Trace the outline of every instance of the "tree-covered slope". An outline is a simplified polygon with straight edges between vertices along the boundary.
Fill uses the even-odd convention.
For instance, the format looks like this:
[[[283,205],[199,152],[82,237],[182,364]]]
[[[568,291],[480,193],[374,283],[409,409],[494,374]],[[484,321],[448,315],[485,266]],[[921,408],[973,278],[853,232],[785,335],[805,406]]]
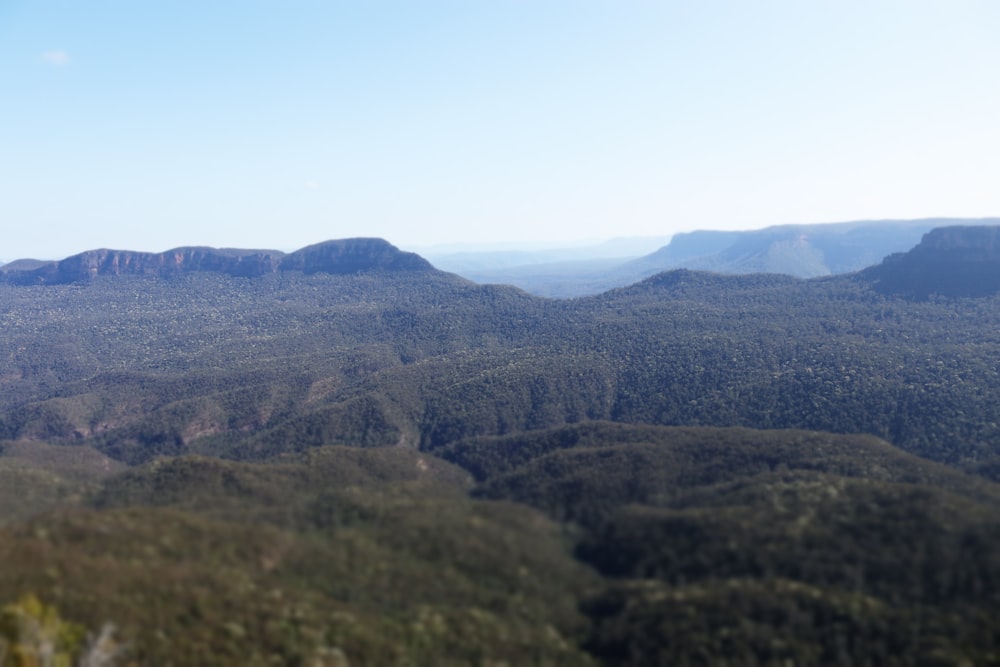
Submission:
[[[536,298],[512,288],[475,285],[376,243],[324,244],[300,255],[302,263],[253,277],[217,271],[101,273],[66,284],[0,284],[0,527],[0,607],[15,613],[35,597],[92,633],[113,621],[137,664],[540,664],[997,664],[1000,575],[999,490],[988,478],[999,468],[1000,297],[991,290],[954,294],[929,258],[985,248],[962,230],[951,230],[901,261],[925,280],[920,291],[899,289],[898,259],[853,276],[806,280],[774,275],[731,276],[676,270],[594,297],[564,301]],[[977,270],[993,270],[989,252],[977,256]]]
[[[771,664],[775,661],[802,664],[992,664],[998,651],[1000,486],[907,454],[873,438],[807,432],[628,425],[603,422],[458,443],[441,453],[473,470],[480,481],[469,499],[470,474],[434,456],[403,448],[319,448],[254,463],[195,457],[164,458],[106,479],[81,508],[59,511],[5,528],[0,545],[0,595],[12,600],[32,592],[84,627],[96,628],[112,619],[139,664],[311,664],[325,664],[432,665],[504,660],[521,664]],[[573,523],[563,528],[511,499]]]
[[[870,482],[927,485],[977,502],[1000,503],[1000,488],[978,477],[908,454],[872,436],[835,434],[790,430],[755,430],[742,428],[676,427],[591,422],[582,424],[496,437],[479,437],[453,443],[438,454],[472,472],[479,481],[476,493],[482,497],[518,500],[543,510],[556,518],[596,525],[621,506],[635,503],[668,507],[693,505],[708,501],[706,494],[732,494],[760,475],[831,475]]]
[[[0,536],[0,599],[14,600],[29,592],[89,629],[113,622],[135,665],[459,665],[504,662],[520,664],[585,665],[590,661],[579,645],[587,626],[576,605],[598,578],[573,559],[563,529],[524,506],[473,500],[464,495],[468,477],[442,461],[399,448],[376,450],[321,448],[301,455],[252,464],[197,457],[160,460],[111,479],[81,507],[60,510],[4,529]]]
[[[596,418],[635,423],[793,428],[876,435],[921,456],[988,469],[1000,451],[1000,429],[993,417],[1000,408],[995,387],[1000,314],[995,297],[915,299],[882,291],[864,275],[807,281],[778,276],[730,277],[684,271],[667,273],[597,297],[567,301],[540,300],[508,287],[477,286],[444,273],[380,271],[347,275],[291,271],[252,279],[197,272],[174,277],[101,276],[81,285],[0,286],[0,314],[6,335],[0,341],[0,436],[13,440],[79,440],[125,462],[138,462],[159,454],[202,453],[249,459],[322,444],[382,445],[404,443],[433,450],[463,437],[509,433]]]
[[[481,497],[524,501],[556,518],[577,522],[585,528],[576,554],[608,578],[607,588],[583,602],[593,624],[586,646],[606,664],[924,664],[993,664],[999,653],[995,612],[1000,606],[1000,518],[1000,486],[904,453],[872,437],[838,436],[814,432],[643,426],[600,423],[456,443],[445,455],[472,468],[482,481],[476,491]]]

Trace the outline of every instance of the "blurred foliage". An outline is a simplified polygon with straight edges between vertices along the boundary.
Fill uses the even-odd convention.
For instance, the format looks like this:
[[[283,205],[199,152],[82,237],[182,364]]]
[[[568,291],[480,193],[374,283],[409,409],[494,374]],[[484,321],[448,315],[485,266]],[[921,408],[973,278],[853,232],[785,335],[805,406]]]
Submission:
[[[1000,487],[980,478],[902,452],[869,436],[840,436],[813,432],[638,426],[599,423],[457,443],[446,452],[456,460],[469,461],[483,480],[475,493],[485,497],[521,500],[561,519],[581,522],[586,528],[577,545],[576,555],[614,583],[583,603],[594,624],[585,646],[607,665],[923,664],[958,665],[996,664],[1000,657],[1000,548]]]
[[[99,488],[100,481],[127,468],[123,464],[112,460],[89,447],[51,445],[39,442],[0,442],[0,508],[0,526],[33,516],[61,504],[76,504],[87,494]]]
[[[560,527],[523,506],[467,499],[468,475],[439,460],[409,450],[329,448],[264,463],[242,463],[199,457],[159,460],[109,480],[91,502],[100,509],[78,509],[51,514],[0,533],[0,596],[36,590],[91,627],[113,619],[140,665],[323,664],[323,656],[339,656],[353,665],[511,664],[572,665],[589,663],[578,645],[587,625],[575,605],[598,580],[572,559],[568,537]]]
[[[604,664],[617,666],[674,665],[684,667],[724,665],[741,666],[814,665],[877,667],[919,665],[966,667],[997,664],[1000,659],[996,638],[996,621],[981,612],[956,615],[925,607],[903,608],[889,606],[870,596],[780,579],[712,579],[681,586],[669,586],[654,580],[625,582],[586,602],[596,622],[586,645]]]
[[[71,667],[75,656],[81,649],[84,637],[84,628],[60,619],[57,609],[45,605],[32,594],[25,594],[15,603],[5,606],[0,612],[0,667]]]
[[[867,481],[929,485],[981,502],[1000,504],[1000,487],[952,468],[907,454],[872,436],[854,436],[794,430],[761,431],[742,428],[672,427],[594,422],[539,431],[458,441],[439,452],[442,456],[472,471],[481,481],[474,493],[484,498],[506,498],[530,504],[557,518],[595,526],[623,505],[636,503],[668,507],[711,504],[713,499],[755,484],[770,474],[817,473]]]

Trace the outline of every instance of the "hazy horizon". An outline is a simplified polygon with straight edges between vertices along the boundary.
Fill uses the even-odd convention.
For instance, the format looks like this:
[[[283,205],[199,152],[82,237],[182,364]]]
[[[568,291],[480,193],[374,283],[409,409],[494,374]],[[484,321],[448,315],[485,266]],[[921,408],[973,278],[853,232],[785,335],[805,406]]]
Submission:
[[[780,227],[819,226],[834,226],[861,224],[883,224],[918,225],[938,219],[961,224],[1000,223],[1000,217],[962,218],[937,216],[931,218],[864,220],[849,220],[818,223],[789,223],[736,230],[712,229],[705,228],[680,231],[672,235],[621,236],[581,239],[466,242],[460,241],[434,244],[406,243],[397,243],[392,239],[380,237],[404,251],[413,252],[430,257],[441,257],[465,254],[543,254],[547,252],[568,252],[577,251],[577,257],[607,258],[637,256],[651,253],[670,244],[676,236],[696,232],[732,231],[755,232]],[[247,249],[272,250],[289,253],[307,246],[327,241],[353,237],[316,238],[300,246],[249,246],[230,243],[216,246],[189,243],[166,247],[129,247],[114,244],[97,247],[79,248],[63,255],[11,256],[0,255],[0,265],[20,260],[57,261],[85,252],[102,249],[155,253],[164,252],[178,248],[202,246],[220,249]],[[646,249],[617,254],[597,251],[610,246],[640,248]]]

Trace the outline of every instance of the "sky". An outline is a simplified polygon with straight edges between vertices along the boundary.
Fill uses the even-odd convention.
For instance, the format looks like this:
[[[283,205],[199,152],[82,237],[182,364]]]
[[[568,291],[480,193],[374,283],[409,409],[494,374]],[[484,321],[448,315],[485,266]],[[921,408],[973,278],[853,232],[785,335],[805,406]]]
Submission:
[[[404,248],[460,243],[561,242],[672,234],[695,229],[755,229],[775,224],[1000,215],[1000,7],[996,0],[461,0],[237,0],[0,0],[0,259],[57,258],[99,247],[153,251],[188,245],[290,250],[332,238],[376,235]]]

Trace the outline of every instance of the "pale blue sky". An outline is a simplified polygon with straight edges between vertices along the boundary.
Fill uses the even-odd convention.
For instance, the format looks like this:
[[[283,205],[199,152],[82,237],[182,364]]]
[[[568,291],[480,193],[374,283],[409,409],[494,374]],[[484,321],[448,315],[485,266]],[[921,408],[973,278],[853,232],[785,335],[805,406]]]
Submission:
[[[331,238],[379,235],[402,247],[455,242],[569,240],[669,234],[684,230],[756,228],[779,223],[1000,214],[1000,1],[759,1],[501,0],[429,1],[165,0],[0,0],[0,258],[59,257],[99,246],[155,251],[181,245],[293,248]]]

